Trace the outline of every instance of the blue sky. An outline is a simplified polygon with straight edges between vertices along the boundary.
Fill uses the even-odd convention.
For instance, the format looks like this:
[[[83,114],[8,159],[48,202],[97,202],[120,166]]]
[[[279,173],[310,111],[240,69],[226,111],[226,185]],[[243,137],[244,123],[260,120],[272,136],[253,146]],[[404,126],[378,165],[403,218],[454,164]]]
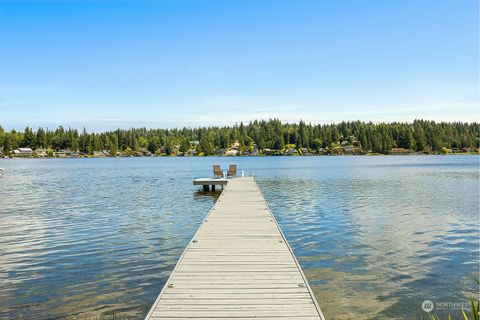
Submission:
[[[95,130],[131,127],[172,127],[232,124],[236,122],[277,117],[285,121],[303,120],[314,123],[327,123],[345,120],[386,121],[411,121],[416,118],[454,121],[479,121],[479,9],[477,0],[413,0],[237,1],[59,1],[0,1],[0,125],[8,129],[15,128],[62,125]]]

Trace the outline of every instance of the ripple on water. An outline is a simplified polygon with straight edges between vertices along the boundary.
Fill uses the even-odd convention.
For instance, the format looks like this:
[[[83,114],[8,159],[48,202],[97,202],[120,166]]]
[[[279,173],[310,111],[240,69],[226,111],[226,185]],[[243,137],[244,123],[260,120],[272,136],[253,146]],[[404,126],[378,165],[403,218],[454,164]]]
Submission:
[[[475,291],[473,278],[478,272],[479,245],[478,238],[478,157],[309,157],[259,158],[185,158],[0,160],[7,173],[0,181],[0,319],[33,318],[37,319],[84,318],[112,311],[123,312],[133,319],[141,319],[152,304],[184,249],[215,199],[200,192],[190,183],[193,177],[206,176],[215,162],[225,167],[232,161],[248,173],[255,172],[263,192],[297,257],[328,319],[396,319],[415,318],[424,298],[463,301]]]

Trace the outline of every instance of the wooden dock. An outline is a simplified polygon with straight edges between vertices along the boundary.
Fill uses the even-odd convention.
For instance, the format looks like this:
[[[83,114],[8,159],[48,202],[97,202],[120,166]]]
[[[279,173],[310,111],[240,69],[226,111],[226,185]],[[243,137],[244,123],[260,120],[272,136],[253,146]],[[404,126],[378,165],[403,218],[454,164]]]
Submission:
[[[224,190],[185,250],[167,282],[145,319],[272,319],[276,318],[285,319],[316,320],[324,318],[308,283],[294,255],[253,178],[238,178],[229,180]]]

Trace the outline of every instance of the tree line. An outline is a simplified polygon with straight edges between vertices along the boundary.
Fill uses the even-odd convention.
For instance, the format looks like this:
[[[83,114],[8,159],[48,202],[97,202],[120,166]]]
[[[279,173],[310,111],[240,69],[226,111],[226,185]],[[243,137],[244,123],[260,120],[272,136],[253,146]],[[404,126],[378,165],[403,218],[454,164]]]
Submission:
[[[162,129],[133,128],[102,132],[88,132],[85,128],[79,132],[75,127],[66,129],[61,126],[53,130],[40,127],[36,130],[27,127],[22,131],[5,131],[0,125],[0,148],[7,155],[19,147],[28,147],[34,149],[50,149],[54,150],[65,149],[76,150],[85,154],[91,154],[95,151],[109,150],[111,155],[126,150],[130,152],[147,151],[155,153],[173,154],[179,152],[186,152],[193,148],[199,153],[212,156],[219,149],[227,149],[237,142],[240,150],[259,149],[283,150],[287,147],[305,148],[313,152],[323,151],[327,153],[339,145],[351,144],[363,153],[376,153],[387,154],[394,148],[404,148],[417,152],[436,153],[445,148],[457,150],[464,148],[479,148],[479,123],[441,122],[416,120],[411,123],[377,123],[356,121],[333,124],[309,124],[303,121],[296,123],[283,123],[277,119],[271,119],[267,121],[253,121],[247,124],[241,123],[234,126]]]

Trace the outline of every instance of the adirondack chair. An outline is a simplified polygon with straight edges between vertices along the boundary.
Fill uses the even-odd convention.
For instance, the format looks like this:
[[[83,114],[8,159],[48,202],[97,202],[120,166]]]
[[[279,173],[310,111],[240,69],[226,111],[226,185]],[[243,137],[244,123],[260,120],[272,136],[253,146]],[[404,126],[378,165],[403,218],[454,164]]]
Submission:
[[[237,166],[233,164],[232,163],[229,167],[229,169],[227,173],[227,179],[228,177],[232,177],[236,176],[237,170]]]
[[[220,165],[213,165],[213,174],[214,178],[221,178],[223,177],[223,173],[220,167]]]

